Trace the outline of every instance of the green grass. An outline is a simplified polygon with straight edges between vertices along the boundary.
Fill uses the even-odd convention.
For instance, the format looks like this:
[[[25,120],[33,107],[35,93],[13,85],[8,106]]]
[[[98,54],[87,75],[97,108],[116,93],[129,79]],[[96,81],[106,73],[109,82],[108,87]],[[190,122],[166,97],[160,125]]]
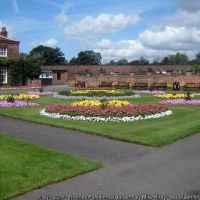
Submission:
[[[31,144],[12,138],[6,136],[0,135],[0,196],[0,200],[6,199],[43,186],[51,183],[56,182],[72,177],[94,170],[102,166],[101,165],[84,159],[60,152],[56,151],[36,145]]]
[[[169,108],[173,111],[173,115],[157,119],[153,119],[143,120],[135,122],[126,122],[120,123],[114,122],[104,123],[76,121],[71,121],[60,119],[55,119],[44,117],[39,115],[39,113],[42,108],[24,108],[0,109],[0,115],[19,119],[28,121],[50,125],[70,129],[77,130],[85,132],[99,135],[114,139],[157,147],[172,143],[180,139],[200,131],[200,106],[175,106]],[[143,95],[142,97],[137,99],[133,99],[132,102],[136,104],[141,103],[155,103],[161,100],[150,95]],[[35,101],[42,104],[43,106],[50,103],[63,103],[70,102],[67,100],[56,99],[51,97],[43,97]]]

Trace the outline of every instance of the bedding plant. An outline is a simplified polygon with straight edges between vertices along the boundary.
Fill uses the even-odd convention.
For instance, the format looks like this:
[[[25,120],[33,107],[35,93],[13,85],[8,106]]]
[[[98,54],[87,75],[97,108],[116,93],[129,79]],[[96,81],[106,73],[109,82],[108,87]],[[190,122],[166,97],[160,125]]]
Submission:
[[[109,101],[101,100],[103,101],[95,100],[85,100],[83,101],[78,101],[71,104],[64,105],[60,104],[55,104],[46,106],[45,109],[40,112],[41,115],[54,118],[62,118],[72,120],[76,120],[106,122],[112,121],[121,122],[121,121],[128,122],[137,120],[141,119],[152,118],[157,118],[172,114],[172,112],[167,109],[166,105],[157,104],[137,105],[133,105],[127,101],[123,101],[115,100]]]
[[[133,95],[133,92],[132,91],[122,90],[114,90],[110,89],[112,90],[106,89],[108,90],[96,89],[86,90],[88,89],[84,90],[77,90],[65,91],[61,91],[58,93],[59,95],[74,96],[89,96],[87,97],[96,96],[100,97],[103,96],[129,96]]]

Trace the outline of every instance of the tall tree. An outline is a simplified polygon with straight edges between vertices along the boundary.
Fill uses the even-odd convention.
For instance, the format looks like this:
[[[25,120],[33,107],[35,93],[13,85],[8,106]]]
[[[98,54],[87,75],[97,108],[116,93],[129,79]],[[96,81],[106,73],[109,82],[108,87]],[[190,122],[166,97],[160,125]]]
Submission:
[[[196,54],[194,62],[196,63],[194,64],[200,64],[200,52]]]
[[[143,57],[140,57],[140,59],[134,60],[128,63],[131,65],[148,65],[149,63],[149,61]]]
[[[60,49],[56,47],[56,48],[49,47],[41,45],[39,45],[39,46],[32,49],[29,54],[31,56],[38,56],[38,58],[40,58],[43,65],[63,65],[67,64],[67,60],[65,59],[64,54]]]
[[[124,58],[121,59],[116,62],[116,65],[128,65],[128,61]]]
[[[188,64],[189,60],[188,56],[187,55],[183,53],[177,52],[176,54],[172,54],[167,56],[163,59],[161,63],[163,64],[170,65],[184,65]]]
[[[71,65],[78,65],[79,64],[79,60],[77,58],[73,57],[69,62],[68,64]]]
[[[73,57],[70,61],[69,64],[76,65],[101,65],[101,60],[102,58],[100,53],[92,51],[80,51],[77,58]]]
[[[163,58],[161,62],[162,65],[170,65],[170,60],[168,56],[167,56]]]
[[[80,53],[79,51],[78,57],[79,58],[77,58],[80,64],[83,65],[99,65],[101,64],[101,60],[102,58],[100,53],[92,51],[81,51]]]
[[[112,65],[110,66],[116,65],[115,61],[113,60],[112,60],[106,65]]]

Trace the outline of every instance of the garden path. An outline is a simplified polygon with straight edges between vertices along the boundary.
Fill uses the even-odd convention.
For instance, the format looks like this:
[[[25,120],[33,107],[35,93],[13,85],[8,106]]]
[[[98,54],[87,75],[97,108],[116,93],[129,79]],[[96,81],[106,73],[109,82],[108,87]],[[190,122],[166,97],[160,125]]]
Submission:
[[[43,195],[66,195],[73,194],[86,195],[90,194],[119,195],[148,194],[161,194],[165,195],[182,194],[200,195],[200,172],[199,168],[200,164],[199,148],[200,144],[200,134],[194,135],[167,146],[160,148],[149,147],[112,140],[98,136],[78,132],[74,131],[37,124],[1,117],[0,118],[0,132],[7,135],[33,143],[56,149],[64,152],[68,152],[103,163],[104,167],[98,170],[70,179],[57,183],[46,186],[40,189],[35,190],[13,199],[20,200],[33,200],[38,199]]]

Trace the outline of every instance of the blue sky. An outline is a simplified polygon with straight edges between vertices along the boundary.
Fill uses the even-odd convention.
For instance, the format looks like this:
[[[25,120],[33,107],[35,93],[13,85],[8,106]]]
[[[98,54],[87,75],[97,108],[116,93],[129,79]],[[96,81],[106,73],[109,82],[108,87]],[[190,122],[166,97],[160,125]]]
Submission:
[[[59,47],[65,54],[67,60],[77,55],[80,50],[94,50],[102,53],[104,62],[112,59],[117,60],[121,58],[132,60],[143,56],[151,60],[160,59],[165,55],[180,51],[186,53],[192,58],[199,51],[200,35],[200,24],[199,20],[200,14],[200,5],[199,0],[190,1],[186,0],[114,0],[21,0],[0,0],[0,16],[0,26],[5,26],[8,28],[10,37],[21,41],[20,48],[20,52],[28,52],[34,47],[40,44],[55,47]]]

